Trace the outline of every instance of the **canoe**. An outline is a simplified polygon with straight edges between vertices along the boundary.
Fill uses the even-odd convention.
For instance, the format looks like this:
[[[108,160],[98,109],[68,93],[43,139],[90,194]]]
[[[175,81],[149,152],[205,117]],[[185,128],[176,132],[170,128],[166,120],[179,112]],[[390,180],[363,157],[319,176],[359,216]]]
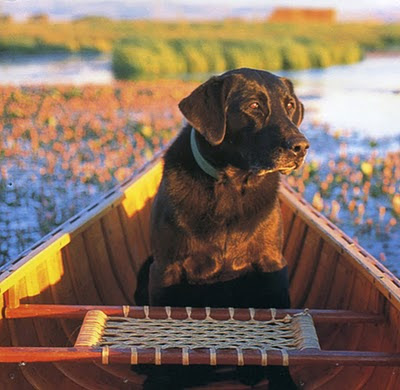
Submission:
[[[108,316],[133,316],[150,308],[135,306],[134,297],[140,270],[151,254],[149,242],[149,216],[152,202],[162,175],[162,159],[159,155],[132,178],[109,192],[100,200],[69,220],[12,262],[0,268],[0,292],[2,296],[0,316],[0,381],[2,389],[140,389],[145,377],[132,371],[130,365],[137,357],[128,356],[126,349],[118,349],[77,346],[76,342],[84,317],[91,313],[103,312]],[[281,183],[280,198],[285,234],[284,254],[289,265],[292,308],[283,314],[295,315],[306,308],[313,321],[321,350],[311,349],[289,351],[286,355],[292,376],[299,385],[307,389],[400,389],[400,282],[394,275],[355,242],[313,208],[284,182]],[[228,376],[219,381],[214,388],[238,389],[246,387]],[[278,358],[283,352],[272,351],[269,355],[269,364],[281,364]],[[246,354],[240,358],[247,364],[259,364]],[[213,356],[219,362],[229,362],[221,354]],[[142,358],[148,363],[157,363],[157,357]],[[270,315],[260,310],[259,316],[278,315],[271,310]],[[177,358],[171,353],[169,363]]]

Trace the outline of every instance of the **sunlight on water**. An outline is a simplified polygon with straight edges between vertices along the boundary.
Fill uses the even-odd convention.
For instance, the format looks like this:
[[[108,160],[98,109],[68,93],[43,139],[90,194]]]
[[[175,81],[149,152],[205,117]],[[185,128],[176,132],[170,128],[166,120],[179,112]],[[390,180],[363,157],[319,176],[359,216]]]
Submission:
[[[337,66],[321,70],[312,70],[293,72],[287,72],[287,76],[295,80],[297,89],[300,95],[308,96],[311,108],[315,108],[320,121],[328,124],[334,129],[345,129],[373,137],[379,137],[400,134],[400,56],[396,57],[369,58],[362,62],[353,65],[343,66]]]
[[[86,55],[50,54],[48,55],[13,56],[7,55],[0,56],[0,84],[22,85],[43,84],[102,84],[109,83],[113,80],[110,57],[106,55]]]

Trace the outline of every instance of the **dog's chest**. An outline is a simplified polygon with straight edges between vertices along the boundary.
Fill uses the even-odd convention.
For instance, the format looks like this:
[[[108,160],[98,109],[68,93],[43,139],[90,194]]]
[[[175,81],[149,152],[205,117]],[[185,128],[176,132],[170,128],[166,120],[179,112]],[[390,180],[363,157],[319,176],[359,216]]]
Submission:
[[[264,221],[256,226],[236,225],[225,226],[211,233],[206,237],[199,237],[193,236],[188,239],[188,250],[187,255],[183,261],[183,267],[188,281],[192,283],[207,283],[230,280],[250,271],[272,272],[282,269],[286,264],[282,256],[281,223],[278,215],[274,215],[273,219]]]

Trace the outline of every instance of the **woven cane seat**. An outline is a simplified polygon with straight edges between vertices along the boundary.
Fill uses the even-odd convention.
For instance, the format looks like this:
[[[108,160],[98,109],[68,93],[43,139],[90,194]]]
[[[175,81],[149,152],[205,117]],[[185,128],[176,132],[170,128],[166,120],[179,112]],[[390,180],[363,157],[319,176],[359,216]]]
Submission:
[[[92,310],[87,313],[75,345],[76,347],[83,346],[101,347],[105,352],[103,362],[107,360],[106,356],[109,350],[131,348],[131,363],[137,365],[141,351],[153,350],[155,364],[161,364],[161,357],[163,353],[169,350],[179,351],[182,355],[182,364],[194,363],[190,357],[192,352],[198,350],[209,351],[209,364],[217,365],[217,356],[220,351],[234,351],[236,357],[231,364],[244,365],[244,354],[255,353],[259,357],[260,365],[268,365],[268,351],[275,350],[281,351],[283,365],[289,365],[287,350],[320,349],[318,339],[311,315],[306,311],[291,316],[287,315],[283,318],[276,318],[272,308],[270,320],[258,320],[255,309],[226,309],[227,318],[223,320],[213,318],[212,309],[204,308],[204,318],[200,319],[193,318],[191,308],[186,308],[186,318],[180,319],[173,318],[171,308],[165,307],[165,318],[151,318],[149,307],[143,307],[143,318],[134,318],[128,317],[128,310],[125,317],[106,316],[101,310]],[[245,311],[248,319],[240,320],[236,317],[242,317]]]

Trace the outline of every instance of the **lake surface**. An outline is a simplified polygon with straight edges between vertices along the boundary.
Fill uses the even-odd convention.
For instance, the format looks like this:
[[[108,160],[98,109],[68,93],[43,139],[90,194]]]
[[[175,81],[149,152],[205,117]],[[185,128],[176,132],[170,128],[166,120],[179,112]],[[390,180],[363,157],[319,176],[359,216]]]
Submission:
[[[300,94],[314,98],[314,105],[318,112],[319,119],[329,124],[335,129],[344,129],[357,132],[374,137],[390,136],[400,134],[400,56],[371,57],[359,63],[345,66],[336,66],[325,69],[288,72],[287,75],[295,80]]]
[[[373,137],[400,135],[400,56],[370,57],[361,62],[351,65],[329,67],[331,68],[288,72],[276,72],[295,80],[297,93],[306,99],[308,109],[313,116],[313,120],[317,119],[328,124],[334,129],[358,132]],[[53,55],[9,56],[0,56],[0,84],[26,85],[39,84],[83,84],[87,83],[98,84],[108,84],[114,80],[111,68],[111,58],[107,55]]]
[[[0,84],[23,85],[46,84],[83,84],[87,83],[96,84],[103,84],[112,82],[113,78],[111,68],[111,60],[109,55],[97,55],[93,54],[81,55],[60,54],[26,55],[0,55]]]

